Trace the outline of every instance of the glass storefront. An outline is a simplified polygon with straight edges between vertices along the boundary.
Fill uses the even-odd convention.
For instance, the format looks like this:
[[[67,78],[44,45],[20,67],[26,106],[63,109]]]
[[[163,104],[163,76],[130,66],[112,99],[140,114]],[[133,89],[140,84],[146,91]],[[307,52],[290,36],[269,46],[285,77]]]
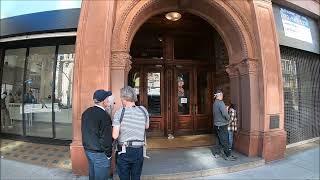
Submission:
[[[9,49],[5,50],[2,79],[1,104],[1,133],[15,134],[29,136],[54,138],[70,140],[72,137],[72,87],[74,60],[74,55],[75,45],[61,45],[59,46],[53,46],[31,47],[16,49]]]
[[[23,102],[23,87],[24,79],[23,81],[25,63],[27,48],[22,48],[20,49],[12,49],[5,51],[5,55],[4,59],[2,80],[1,99],[1,131],[7,133],[19,134],[22,135],[23,133],[23,128],[22,121],[23,119],[21,106]]]
[[[54,108],[55,113],[55,117],[56,137],[60,139],[69,139],[72,135],[72,89],[73,79],[74,57],[75,53],[74,45],[62,45],[64,46],[59,46],[57,60],[55,75],[55,90],[54,92],[55,96],[55,100],[54,104],[60,108]]]

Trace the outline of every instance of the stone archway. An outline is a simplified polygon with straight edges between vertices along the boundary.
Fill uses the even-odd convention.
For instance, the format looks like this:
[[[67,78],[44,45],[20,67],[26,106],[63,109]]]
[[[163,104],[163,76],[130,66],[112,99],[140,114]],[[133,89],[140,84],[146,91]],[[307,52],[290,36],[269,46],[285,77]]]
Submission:
[[[116,75],[111,79],[112,85],[112,90],[115,92],[122,87],[127,84],[127,78],[131,63],[129,49],[130,51],[131,42],[135,34],[145,21],[154,15],[170,11],[186,11],[204,19],[216,29],[224,41],[227,48],[229,59],[229,67],[226,69],[229,74],[232,89],[231,94],[231,100],[237,105],[242,117],[239,117],[244,125],[252,124],[252,119],[259,119],[260,110],[257,106],[251,105],[241,99],[244,95],[252,98],[250,101],[254,104],[260,104],[259,99],[251,96],[259,95],[259,88],[257,83],[258,63],[256,56],[257,52],[254,38],[246,18],[236,11],[233,6],[226,1],[219,1],[207,0],[197,1],[185,0],[163,1],[149,0],[147,1],[135,1],[123,5],[122,9],[119,13],[114,27],[112,39],[112,62],[115,66],[111,68],[111,74]],[[249,143],[246,139],[244,143],[240,143],[236,146],[239,151],[249,155],[253,156],[258,154],[257,146],[251,148]],[[257,123],[251,127],[246,127],[248,132],[259,129]],[[256,140],[259,138],[259,135],[254,135]],[[123,77],[122,81],[119,81],[119,77]],[[126,63],[128,66],[120,66]],[[253,110],[256,114],[250,114]],[[243,88],[243,92],[239,91]],[[242,78],[243,83],[240,82]]]
[[[197,1],[185,0],[163,1],[150,0],[146,1],[136,1],[126,4],[115,23],[112,41],[112,54],[120,53],[128,53],[129,51],[132,40],[139,27],[148,19],[154,15],[169,11],[177,10],[190,12],[201,17],[211,24],[219,33],[223,39],[227,47],[230,60],[230,64],[235,64],[241,62],[242,60],[255,57],[254,38],[246,20],[237,13],[228,2],[208,0]]]
[[[229,57],[229,65],[226,69],[230,77],[231,89],[231,100],[239,106],[239,117],[241,121],[240,131],[236,140],[236,149],[249,156],[261,156],[268,161],[284,157],[285,141],[286,135],[284,130],[283,111],[283,98],[279,46],[275,29],[271,0],[242,1],[188,0],[174,0],[170,1],[146,0],[120,1],[110,0],[108,1],[83,1],[77,35],[75,72],[74,77],[73,106],[73,142],[71,146],[71,155],[73,171],[77,174],[86,174],[86,160],[83,150],[81,136],[81,112],[91,104],[92,92],[97,88],[112,89],[115,96],[119,98],[119,89],[127,84],[127,77],[131,63],[129,51],[132,39],[139,28],[147,19],[156,14],[173,10],[183,10],[199,16],[209,22],[218,32],[226,44]],[[118,100],[117,105],[121,105]]]

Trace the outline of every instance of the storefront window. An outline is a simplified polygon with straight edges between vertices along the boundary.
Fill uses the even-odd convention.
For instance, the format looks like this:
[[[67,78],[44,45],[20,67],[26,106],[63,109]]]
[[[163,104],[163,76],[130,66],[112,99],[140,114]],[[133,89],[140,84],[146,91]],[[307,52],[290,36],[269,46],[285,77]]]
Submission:
[[[56,138],[61,139],[71,139],[72,135],[72,89],[73,77],[74,59],[74,55],[75,45],[62,45],[64,46],[59,46],[55,76],[55,98],[54,105],[58,107],[54,109],[55,113],[55,118]]]
[[[23,134],[22,127],[22,112],[21,108],[23,96],[22,97],[23,89],[23,79],[26,54],[27,48],[23,48],[21,49],[16,49],[6,50],[5,53],[3,69],[1,99],[1,132],[9,133],[14,134]]]
[[[27,64],[26,80],[25,81],[26,85],[24,97],[23,96],[24,104],[24,115],[26,123],[26,131],[27,135],[33,136],[46,137],[52,137],[52,102],[53,70],[55,59],[55,46],[49,46],[45,47],[34,47],[30,48],[29,53]],[[56,105],[54,108],[58,108]]]
[[[73,74],[75,50],[75,45],[63,45],[59,46],[30,47],[19,49],[9,49],[5,51],[4,63],[2,67],[3,71],[1,89],[1,132],[15,134],[30,136],[54,138],[68,140],[72,139],[72,92]]]

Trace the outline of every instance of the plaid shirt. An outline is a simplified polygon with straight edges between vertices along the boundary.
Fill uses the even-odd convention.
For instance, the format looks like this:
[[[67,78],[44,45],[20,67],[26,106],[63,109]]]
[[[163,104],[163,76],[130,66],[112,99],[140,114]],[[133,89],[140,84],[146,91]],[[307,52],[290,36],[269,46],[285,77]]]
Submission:
[[[231,108],[230,108],[228,112],[230,116],[230,122],[228,128],[228,130],[230,130],[234,132],[237,131],[237,119],[236,110]]]

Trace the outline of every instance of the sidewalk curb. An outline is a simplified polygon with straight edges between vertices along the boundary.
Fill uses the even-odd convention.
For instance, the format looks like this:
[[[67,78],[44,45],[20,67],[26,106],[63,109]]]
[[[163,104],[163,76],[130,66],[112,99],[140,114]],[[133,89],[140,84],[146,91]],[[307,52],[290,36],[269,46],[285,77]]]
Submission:
[[[187,172],[176,173],[168,174],[147,175],[142,175],[141,178],[142,180],[159,179],[165,179],[163,180],[172,179],[187,179],[194,178],[203,177],[221,174],[236,172],[254,168],[259,167],[265,165],[265,160],[261,159],[263,160],[259,160],[251,162],[230,166],[218,168],[209,169],[197,171]]]

